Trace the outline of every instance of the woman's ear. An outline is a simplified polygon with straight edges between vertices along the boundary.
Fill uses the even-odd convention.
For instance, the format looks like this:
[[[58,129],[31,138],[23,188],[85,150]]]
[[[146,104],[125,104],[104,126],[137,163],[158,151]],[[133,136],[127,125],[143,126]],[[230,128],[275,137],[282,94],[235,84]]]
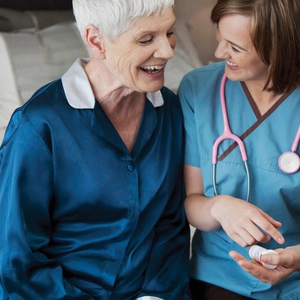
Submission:
[[[103,59],[105,58],[105,54],[104,41],[103,35],[100,32],[96,27],[92,25],[88,25],[85,30],[85,39],[87,44],[91,51],[93,55],[94,56]]]

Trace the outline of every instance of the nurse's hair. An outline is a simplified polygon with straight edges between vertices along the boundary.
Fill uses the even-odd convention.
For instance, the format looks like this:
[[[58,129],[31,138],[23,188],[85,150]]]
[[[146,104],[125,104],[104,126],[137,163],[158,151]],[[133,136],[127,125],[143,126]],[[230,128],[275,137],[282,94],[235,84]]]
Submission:
[[[267,91],[271,91],[277,94],[288,93],[292,91],[300,85],[300,0],[218,0],[211,13],[211,21],[217,25],[222,17],[229,14],[237,14],[250,17],[252,18],[251,31],[250,33],[253,44],[260,58],[268,67],[268,78],[263,89]]]
[[[73,0],[73,10],[79,31],[84,40],[85,30],[88,25],[92,25],[99,29],[99,30],[108,40],[112,41],[132,26],[136,20],[143,16],[158,15],[165,12],[167,8],[174,5],[174,0]]]

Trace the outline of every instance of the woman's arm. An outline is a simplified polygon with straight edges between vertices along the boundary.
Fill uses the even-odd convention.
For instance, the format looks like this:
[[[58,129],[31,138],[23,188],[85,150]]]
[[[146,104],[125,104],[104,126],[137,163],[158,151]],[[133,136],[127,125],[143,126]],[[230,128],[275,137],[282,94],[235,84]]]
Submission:
[[[185,164],[184,174],[187,196],[185,202],[185,208],[188,220],[192,226],[204,231],[212,231],[217,229],[221,226],[230,238],[243,247],[255,244],[259,242],[265,243],[269,241],[271,237],[280,244],[284,244],[284,238],[276,228],[280,227],[281,223],[275,220],[257,207],[246,201],[226,195],[220,195],[209,198],[204,195],[204,191],[201,170],[202,169]]]
[[[208,198],[204,196],[203,187],[202,174],[200,168],[195,167],[185,164],[184,169],[184,178],[186,190],[185,209],[188,220],[191,225],[201,230],[206,231],[212,231],[218,229],[221,225],[218,221],[213,218],[210,212],[213,205],[218,199],[218,197]]]
[[[9,125],[4,144],[0,150],[0,208],[1,212],[0,223],[0,294],[10,299],[27,299],[42,300],[49,299],[54,300],[63,299],[92,300],[91,296],[70,283],[64,276],[64,271],[58,260],[47,257],[42,250],[50,244],[52,225],[51,211],[53,192],[53,164],[51,154],[43,141],[26,117],[22,117],[22,113],[17,111]]]

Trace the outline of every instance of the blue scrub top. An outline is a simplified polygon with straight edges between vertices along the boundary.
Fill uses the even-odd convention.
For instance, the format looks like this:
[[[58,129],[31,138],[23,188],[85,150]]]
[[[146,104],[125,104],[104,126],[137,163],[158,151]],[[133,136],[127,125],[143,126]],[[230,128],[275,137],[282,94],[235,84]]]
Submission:
[[[253,100],[243,84],[238,82],[227,79],[225,93],[229,123],[233,133],[243,138],[248,158],[251,186],[250,197],[249,201],[282,223],[280,230],[286,241],[284,247],[300,244],[300,171],[293,174],[282,173],[278,165],[278,158],[284,151],[290,151],[300,123],[300,92],[299,88],[284,98],[263,116],[260,116]],[[220,99],[220,85],[225,66],[223,61],[194,70],[184,77],[178,91],[183,110],[186,137],[185,156],[185,164],[201,168],[204,187],[204,194],[208,197],[214,196],[212,177],[212,146],[216,139],[222,134],[224,129]],[[300,299],[300,274],[298,271],[274,286],[259,281],[244,271],[228,254],[230,250],[235,250],[249,259],[248,248],[242,248],[230,239],[222,229],[212,232],[206,232],[196,231],[193,242],[191,265],[191,277],[211,283],[255,299]],[[231,195],[246,200],[247,188],[247,179],[245,169],[238,146],[226,154],[226,150],[233,144],[233,140],[226,140],[219,145],[218,157],[224,156],[217,164],[216,180],[218,193]],[[282,247],[273,240],[262,246],[269,249]],[[300,155],[300,145],[296,151]]]
[[[182,115],[178,98],[165,87],[158,93],[163,103],[157,107],[147,99],[139,132],[131,155],[99,104],[92,98],[93,107],[75,108],[70,105],[73,99],[67,99],[66,95],[74,94],[75,84],[78,90],[83,103],[87,101],[90,87],[82,68],[77,66],[68,76],[67,84],[60,79],[43,87],[23,106],[15,111],[8,126],[0,151],[0,299],[52,300],[57,299],[134,299],[148,294],[165,299],[190,299],[186,295],[188,280],[189,231],[183,207],[184,192],[182,176],[183,153],[182,148]],[[89,87],[84,91],[80,87]],[[73,92],[68,84],[73,85]]]

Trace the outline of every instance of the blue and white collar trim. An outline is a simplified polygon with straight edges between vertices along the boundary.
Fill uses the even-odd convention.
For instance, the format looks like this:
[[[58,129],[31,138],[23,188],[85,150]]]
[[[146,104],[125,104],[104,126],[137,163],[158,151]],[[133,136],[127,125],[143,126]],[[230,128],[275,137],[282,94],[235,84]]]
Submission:
[[[87,76],[83,68],[85,64],[88,64],[89,59],[78,58],[73,64],[70,68],[62,77],[62,82],[63,86],[69,105],[77,109],[93,109],[95,104],[95,98],[90,84]],[[163,105],[164,101],[162,95],[160,91],[155,92],[146,94],[147,99],[152,103],[154,107],[158,107]]]

